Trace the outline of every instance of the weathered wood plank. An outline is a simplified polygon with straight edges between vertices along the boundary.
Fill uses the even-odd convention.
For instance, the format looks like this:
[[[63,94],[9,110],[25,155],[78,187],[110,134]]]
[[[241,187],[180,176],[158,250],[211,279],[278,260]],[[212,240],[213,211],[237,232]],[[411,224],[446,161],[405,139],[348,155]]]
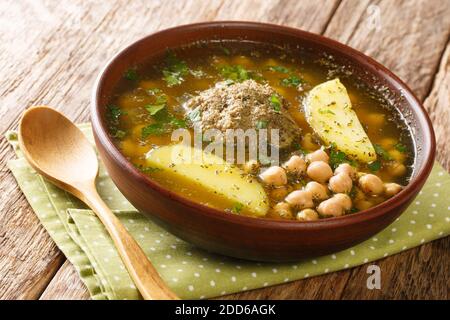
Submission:
[[[420,99],[424,99],[429,90],[442,54],[450,34],[450,7],[448,1],[434,0],[418,0],[412,1],[400,0],[396,1],[382,0],[373,1],[367,0],[348,0],[341,3],[325,31],[325,35],[347,44],[363,52],[381,62],[406,82]]]
[[[423,101],[432,85],[435,73],[449,37],[450,29],[450,8],[447,1],[434,1],[353,1],[342,2],[326,30],[325,34],[358,49],[375,58],[396,73],[411,87],[418,97]],[[350,278],[342,294],[343,299],[410,299],[419,298],[423,299],[444,298],[448,293],[447,285],[450,272],[449,268],[444,268],[449,258],[450,240],[446,238],[383,260],[378,263],[382,271],[383,280],[382,290],[368,290],[366,286],[367,272],[367,265],[353,269]],[[434,82],[433,90],[425,103],[433,122],[438,138],[438,160],[449,170],[450,153],[446,147],[448,143],[449,95],[448,48],[442,60],[439,75]],[[379,13],[379,27],[377,30],[377,13]]]
[[[8,10],[0,10],[0,70],[3,75],[0,79],[0,134],[17,126],[18,119],[23,109],[32,104],[48,104],[62,111],[73,121],[88,121],[88,107],[91,88],[96,75],[105,61],[126,44],[151,32],[178,24],[217,19],[262,20],[288,24],[319,32],[324,29],[339,1],[299,2],[294,0],[286,1],[158,1],[118,1],[114,2],[76,1],[29,2],[8,0],[0,5]],[[0,190],[5,191],[0,194],[0,210],[5,221],[20,220],[15,226],[5,223],[0,225],[0,235],[4,244],[0,256],[0,274],[4,275],[0,287],[3,297],[11,299],[20,298],[37,298],[62,262],[62,256],[36,219],[5,166],[6,160],[13,156],[5,140],[0,140]],[[45,297],[51,298],[51,288],[55,288],[55,298],[60,294],[58,279],[75,278],[75,274],[68,272],[65,264],[47,291]],[[25,262],[7,258],[8,252],[14,252],[16,257],[32,251]],[[68,295],[72,298],[77,298],[76,293]],[[11,25],[10,20],[19,22]],[[22,212],[18,213],[18,208],[23,208]],[[85,297],[83,292],[78,298]]]
[[[450,172],[450,150],[449,146],[450,138],[450,128],[449,124],[450,114],[450,43],[449,43],[443,55],[443,57],[431,91],[423,104],[429,113],[435,130],[437,145],[437,160]]]
[[[53,278],[49,286],[45,290],[42,294],[39,299],[42,300],[83,300],[90,299],[89,293],[79,277],[75,269],[71,263],[67,259]]]

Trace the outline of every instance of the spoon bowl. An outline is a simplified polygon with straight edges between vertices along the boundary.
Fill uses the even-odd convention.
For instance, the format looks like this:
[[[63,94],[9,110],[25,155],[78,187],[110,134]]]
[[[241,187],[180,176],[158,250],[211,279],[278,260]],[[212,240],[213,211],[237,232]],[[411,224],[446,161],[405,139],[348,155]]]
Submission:
[[[118,219],[105,204],[98,194],[95,185],[95,180],[98,173],[98,161],[94,150],[89,142],[80,130],[68,119],[54,109],[44,106],[38,106],[28,109],[23,115],[19,127],[19,145],[26,158],[35,170],[57,186],[69,192],[87,204],[96,213],[111,237],[130,275],[144,299],[178,299],[176,295],[166,286],[142,250]]]
[[[75,187],[80,187],[87,182],[93,183],[98,173],[98,161],[94,150],[89,142],[78,128],[69,120],[61,114],[50,108],[41,106],[37,106],[27,110],[24,114],[19,129],[20,145],[22,150],[33,157],[27,158],[31,165],[57,185],[62,188],[66,189],[70,186]],[[71,169],[76,167],[76,171]]]

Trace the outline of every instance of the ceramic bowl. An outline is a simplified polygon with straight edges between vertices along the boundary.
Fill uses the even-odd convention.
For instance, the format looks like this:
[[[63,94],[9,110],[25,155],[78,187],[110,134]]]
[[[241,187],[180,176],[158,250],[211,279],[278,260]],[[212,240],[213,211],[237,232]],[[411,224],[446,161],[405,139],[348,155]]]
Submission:
[[[388,226],[405,210],[424,184],[433,166],[435,151],[435,137],[429,117],[420,102],[403,82],[386,68],[369,57],[347,46],[322,36],[283,26],[251,22],[209,22],[181,26],[157,32],[131,44],[110,60],[100,74],[94,88],[91,107],[92,125],[97,148],[111,178],[123,194],[136,208],[175,235],[208,251],[245,259],[264,261],[292,261],[331,253],[350,247],[369,238]],[[265,42],[302,47],[331,55],[340,63],[350,68],[361,80],[372,86],[384,86],[389,97],[411,126],[415,148],[414,170],[410,183],[396,196],[374,207],[354,214],[311,222],[284,221],[269,219],[259,219],[231,214],[196,203],[163,187],[140,172],[122,155],[109,136],[105,119],[106,105],[113,89],[128,68],[162,54],[168,48],[179,47],[197,40],[228,39]]]

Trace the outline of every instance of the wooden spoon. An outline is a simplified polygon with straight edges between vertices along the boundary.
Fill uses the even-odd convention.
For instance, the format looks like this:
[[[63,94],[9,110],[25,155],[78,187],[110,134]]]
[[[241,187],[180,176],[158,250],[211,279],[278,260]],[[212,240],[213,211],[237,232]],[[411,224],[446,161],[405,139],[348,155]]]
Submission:
[[[37,106],[24,111],[19,127],[19,144],[26,158],[35,170],[59,187],[69,192],[87,204],[97,215],[110,235],[130,275],[144,299],[179,299],[165,284],[142,250],[118,219],[105,204],[98,194],[95,185],[95,180],[98,173],[98,161],[93,148],[83,134],[71,121],[55,110],[44,106]]]

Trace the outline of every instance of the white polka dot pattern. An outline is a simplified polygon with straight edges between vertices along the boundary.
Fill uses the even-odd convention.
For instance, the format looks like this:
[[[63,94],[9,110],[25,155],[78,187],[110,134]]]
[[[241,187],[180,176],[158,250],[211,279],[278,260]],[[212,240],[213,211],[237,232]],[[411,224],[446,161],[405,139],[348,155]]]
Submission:
[[[349,268],[379,259],[450,234],[450,177],[436,164],[430,177],[419,196],[412,203],[411,207],[390,226],[365,242],[347,250],[326,256],[291,264],[258,263],[233,259],[207,253],[173,236],[152,223],[134,210],[113,184],[101,166],[98,182],[99,191],[101,195],[140,244],[169,286],[183,298],[205,298],[277,284]],[[10,161],[8,165],[41,222],[59,247],[73,264],[92,295],[92,299],[138,299],[139,295],[108,236],[103,227],[91,211],[79,209],[84,207],[79,201],[45,181],[32,170],[17,150],[19,159]],[[83,131],[92,139],[89,126],[80,125]]]

